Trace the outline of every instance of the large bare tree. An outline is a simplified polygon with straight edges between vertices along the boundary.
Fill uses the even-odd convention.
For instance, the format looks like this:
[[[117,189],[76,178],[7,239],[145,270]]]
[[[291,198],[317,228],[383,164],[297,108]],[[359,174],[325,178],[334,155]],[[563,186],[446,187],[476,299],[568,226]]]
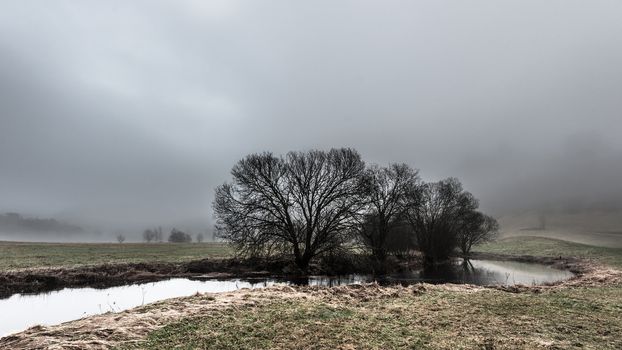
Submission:
[[[364,163],[356,150],[344,148],[325,151],[290,152],[284,157],[278,157],[270,153],[252,154],[239,161],[232,169],[233,182],[217,187],[214,204],[218,236],[234,243],[240,253],[245,255],[283,253],[291,255],[299,268],[306,270],[309,264],[315,257],[339,247],[349,239],[363,204],[362,198]]]
[[[419,182],[418,171],[405,164],[392,164],[387,167],[371,166],[365,171],[366,207],[365,219],[360,227],[360,236],[364,245],[370,250],[377,261],[381,263],[386,259],[389,239],[391,234],[399,227],[403,225],[405,220],[405,215],[412,202],[409,193],[416,190]]]

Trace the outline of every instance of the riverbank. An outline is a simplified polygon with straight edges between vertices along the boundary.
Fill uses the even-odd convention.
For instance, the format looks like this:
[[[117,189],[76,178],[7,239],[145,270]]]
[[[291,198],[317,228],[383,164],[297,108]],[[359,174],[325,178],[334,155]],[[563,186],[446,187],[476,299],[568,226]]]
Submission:
[[[317,349],[324,348],[347,349],[407,348],[454,349],[537,349],[570,348],[615,349],[621,347],[622,317],[619,310],[622,305],[622,271],[594,265],[591,270],[580,277],[551,286],[536,286],[519,289],[490,288],[467,285],[440,285],[420,284],[408,287],[383,287],[373,284],[327,288],[317,287],[274,287],[258,290],[241,290],[229,293],[205,294],[167,300],[119,313],[109,313],[49,327],[34,327],[24,332],[0,339],[0,348],[129,349],[203,348],[208,349],[236,348],[241,349]]]
[[[583,260],[592,261],[622,269],[622,248],[614,248],[599,246],[589,245],[556,239],[530,236],[518,236],[516,237],[509,237],[474,247],[474,253],[484,253],[497,254],[501,256],[510,256],[515,258],[523,256],[553,258],[559,257],[566,258],[579,258]]]
[[[31,266],[27,268],[0,270],[0,298],[5,298],[17,293],[28,294],[54,291],[64,288],[77,288],[81,287],[104,288],[139,283],[153,282],[173,278],[202,278],[295,277],[300,275],[288,262],[257,259],[249,260],[239,260],[231,257],[231,250],[223,244],[132,244],[125,245],[93,244],[38,244],[28,243],[26,247],[21,244],[11,243],[0,245],[6,252],[12,250],[12,254],[0,257],[0,266],[8,266],[7,260],[11,260],[13,266]],[[582,275],[587,268],[585,264],[596,256],[609,264],[616,253],[596,249],[588,253],[577,244],[533,237],[504,240],[478,247],[472,255],[473,259],[506,260],[543,264]],[[330,264],[314,264],[308,273],[318,275],[339,275],[354,273],[373,273],[365,258],[355,258]],[[389,272],[397,272],[420,268],[420,264],[416,259],[409,261],[394,261]],[[161,254],[174,250],[174,255],[161,260]],[[41,262],[46,258],[52,261],[44,268]],[[534,256],[538,248],[542,256]],[[198,254],[212,255],[209,259]],[[94,254],[92,258],[88,260],[88,254]],[[514,250],[516,254],[507,254]],[[103,260],[106,255],[110,260]],[[622,262],[614,259],[613,263]]]
[[[340,349],[418,348],[429,349],[564,349],[568,348],[617,349],[622,347],[622,342],[618,335],[622,333],[622,272],[620,268],[602,261],[617,261],[617,256],[571,256],[557,253],[576,252],[576,246],[568,246],[563,242],[553,241],[546,244],[529,244],[532,258],[581,269],[574,279],[547,286],[493,287],[447,284],[441,285],[419,284],[410,287],[369,285],[326,288],[316,287],[274,287],[258,290],[242,290],[230,293],[208,294],[166,300],[119,313],[109,313],[49,327],[40,326],[0,339],[0,348],[131,349],[203,348],[208,349],[230,348],[247,349],[263,348],[276,349],[300,348],[305,349],[331,348]],[[478,254],[492,254],[509,259],[528,259],[521,250],[518,255],[495,253],[506,245],[527,244],[510,240],[496,243],[478,250]],[[622,251],[607,251],[607,254],[622,255]]]
[[[54,291],[64,288],[77,288],[81,287],[102,288],[140,283],[153,282],[173,278],[222,278],[265,277],[279,274],[283,264],[277,261],[270,263],[256,260],[250,261],[242,261],[229,258],[221,259],[217,258],[197,260],[181,263],[152,262],[138,263],[122,263],[68,267],[24,269],[13,271],[0,272],[0,299],[8,297],[14,294],[29,294]]]
[[[21,242],[0,242],[0,299],[18,293],[37,293],[57,290],[68,287],[88,287],[101,288],[134,283],[149,282],[175,277],[185,277],[228,268],[243,274],[243,266],[236,269],[227,266],[235,263],[227,261],[232,257],[232,251],[226,243],[206,243],[196,244],[178,243],[174,244],[166,243],[43,243]]]
[[[238,259],[233,256],[233,250],[229,245],[222,243],[183,244],[153,243],[104,244],[98,243],[46,243],[0,242],[0,298],[6,298],[14,294],[29,294],[55,291],[65,288],[77,288],[81,287],[104,288],[139,283],[153,282],[173,278],[238,278],[261,277],[289,278],[304,277],[304,273],[298,270],[290,261],[274,259]],[[313,263],[305,274],[318,275],[341,275],[355,273],[373,273],[366,259],[355,256],[337,256],[326,262]],[[391,271],[408,270],[416,261],[392,262]]]

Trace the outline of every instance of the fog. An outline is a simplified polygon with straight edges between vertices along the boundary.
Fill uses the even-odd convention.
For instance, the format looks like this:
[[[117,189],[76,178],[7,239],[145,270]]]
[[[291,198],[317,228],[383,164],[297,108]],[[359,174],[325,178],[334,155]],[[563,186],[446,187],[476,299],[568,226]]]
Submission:
[[[545,210],[617,212],[622,209],[622,64],[622,4],[618,1],[373,1],[165,1],[6,1],[0,2],[0,211],[63,220],[91,230],[137,230],[158,225],[198,230],[212,227],[213,188],[228,179],[232,164],[248,153],[268,150],[277,153],[314,148],[355,147],[369,163],[406,162],[419,169],[425,181],[455,176],[480,199],[482,208],[495,216]]]

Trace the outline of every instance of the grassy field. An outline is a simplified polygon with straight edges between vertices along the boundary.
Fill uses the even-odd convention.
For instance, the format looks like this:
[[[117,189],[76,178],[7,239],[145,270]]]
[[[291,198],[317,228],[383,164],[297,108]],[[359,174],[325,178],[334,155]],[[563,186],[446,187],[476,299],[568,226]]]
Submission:
[[[209,313],[198,317],[183,319],[151,333],[146,340],[133,347],[143,349],[453,349],[622,349],[622,294],[617,287],[583,288],[536,294],[528,293],[515,294],[494,290],[488,290],[472,293],[449,291],[440,289],[427,291],[418,295],[410,293],[396,297],[386,297],[369,300],[354,298],[346,301],[324,300],[275,300],[256,306],[248,306]]]
[[[511,293],[491,289],[474,292],[433,287],[422,293],[409,293],[393,297],[374,298],[354,297],[336,301],[330,298],[272,299],[258,305],[239,307],[181,319],[149,334],[146,340],[130,347],[144,349],[224,349],[326,349],[589,349],[622,349],[622,286],[615,284],[596,287],[590,286],[542,290],[538,293]],[[593,259],[618,267],[622,266],[622,249],[610,249],[542,238],[518,237],[503,240],[478,247],[477,251],[515,255],[554,256],[575,256]]]
[[[90,265],[109,263],[140,262],[182,262],[199,259],[231,256],[232,251],[224,243],[180,244],[154,243],[126,243],[122,244],[110,243],[46,243],[4,242],[0,241],[0,270],[27,268]],[[512,237],[475,247],[473,251],[511,255],[556,256],[570,256],[593,259],[606,264],[622,268],[622,249],[599,247],[553,239],[534,237]]]
[[[0,242],[0,270],[46,267],[64,267],[86,265],[94,265],[110,263],[165,262],[182,262],[199,259],[230,256],[230,251],[225,243],[189,243],[185,244],[181,243],[176,244],[162,243],[126,243],[122,244],[104,243],[38,243]]]
[[[324,288],[293,288],[286,287],[228,293],[196,295],[188,298],[172,299],[119,314],[106,314],[61,325],[53,330],[44,329],[16,338],[19,345],[47,344],[51,339],[71,347],[81,347],[103,341],[120,349],[429,349],[622,349],[622,273],[602,268],[595,279],[587,278],[585,283],[573,282],[563,286],[533,289],[517,293],[497,289],[456,286],[379,287],[371,286]],[[573,256],[591,259],[621,269],[622,250],[588,246],[556,240],[528,237],[515,237],[477,247],[476,251],[514,255],[553,256]],[[191,245],[134,246],[141,252],[119,255],[120,250],[133,248],[128,246],[110,245],[118,260],[132,259],[151,260],[178,260],[197,257],[195,249],[206,249],[197,254],[227,254],[226,247]],[[180,249],[173,257],[170,252],[162,251],[158,254],[146,254],[145,249]],[[610,271],[606,278],[601,271]]]
[[[537,237],[524,236],[522,237],[512,237],[481,245],[474,248],[476,252],[494,253],[508,255],[525,255],[555,257],[559,256],[568,257],[574,257],[594,260],[618,268],[622,268],[622,248],[611,248],[594,246],[554,239]]]

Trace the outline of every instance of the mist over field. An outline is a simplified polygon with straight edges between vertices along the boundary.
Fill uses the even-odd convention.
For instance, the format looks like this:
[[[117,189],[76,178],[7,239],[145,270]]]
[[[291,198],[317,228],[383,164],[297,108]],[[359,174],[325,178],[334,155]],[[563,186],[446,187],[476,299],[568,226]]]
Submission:
[[[0,9],[0,349],[545,349],[622,349],[622,1],[616,0],[434,0],[131,0],[1,0]]]
[[[205,1],[3,1],[0,5],[0,213],[18,213],[28,218],[51,219],[83,230],[42,230],[0,227],[0,239],[57,240],[112,240],[117,232],[124,232],[130,240],[139,240],[143,229],[160,226],[200,232],[213,230],[212,205],[215,187],[230,179],[230,168],[248,153],[354,147],[368,163],[405,162],[418,169],[426,182],[455,176],[479,199],[482,208],[499,219],[502,230],[509,234],[553,232],[580,240],[588,233],[613,244],[622,236],[622,98],[622,2],[530,1],[464,3],[459,1],[355,1],[294,3],[287,1],[250,2],[223,0]]]

